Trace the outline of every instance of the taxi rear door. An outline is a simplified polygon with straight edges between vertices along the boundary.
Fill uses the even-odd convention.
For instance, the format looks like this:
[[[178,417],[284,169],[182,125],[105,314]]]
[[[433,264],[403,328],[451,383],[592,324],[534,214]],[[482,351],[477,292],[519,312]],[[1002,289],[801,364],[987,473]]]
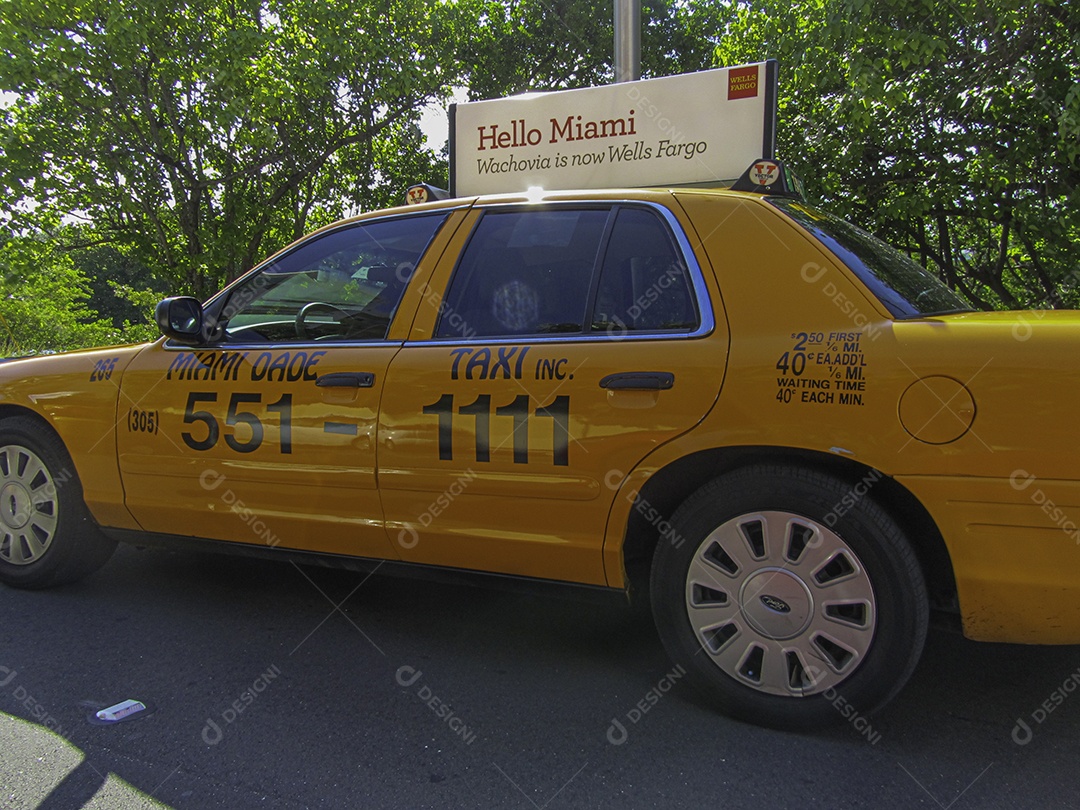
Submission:
[[[410,339],[391,362],[379,418],[379,481],[389,536],[407,561],[606,585],[601,551],[609,512],[623,476],[658,445],[694,427],[718,397],[725,366],[728,333],[710,303],[718,294],[703,274],[677,217],[663,204],[600,202],[474,208],[430,281],[432,293],[420,308]]]

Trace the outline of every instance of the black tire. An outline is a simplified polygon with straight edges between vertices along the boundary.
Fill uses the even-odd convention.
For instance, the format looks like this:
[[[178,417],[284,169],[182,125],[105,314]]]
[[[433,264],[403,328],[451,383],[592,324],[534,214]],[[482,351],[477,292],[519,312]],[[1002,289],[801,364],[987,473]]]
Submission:
[[[0,420],[0,582],[18,588],[39,589],[76,581],[100,568],[114,552],[117,543],[101,533],[85,506],[82,488],[73,463],[62,442],[56,434],[32,418],[19,416]]]
[[[708,483],[683,503],[671,518],[675,534],[658,542],[650,580],[654,620],[671,659],[686,670],[686,679],[720,710],[738,719],[773,728],[805,730],[854,721],[882,706],[902,688],[917,664],[925,639],[929,612],[925,584],[915,555],[898,524],[871,498],[876,472],[853,484],[816,471],[791,466],[763,465],[740,469]]]

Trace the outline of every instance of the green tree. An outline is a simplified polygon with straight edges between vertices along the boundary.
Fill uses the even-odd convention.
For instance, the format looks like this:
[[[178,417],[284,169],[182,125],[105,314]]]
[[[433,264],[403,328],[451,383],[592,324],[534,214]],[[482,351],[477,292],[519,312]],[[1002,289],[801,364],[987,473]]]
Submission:
[[[532,91],[589,87],[613,81],[613,6],[611,0],[524,0],[520,2],[500,2],[493,0],[487,2],[474,30],[461,44],[462,63],[468,66],[468,87],[471,99],[486,99]],[[710,41],[695,30],[691,10],[682,3],[665,0],[644,0],[642,7],[642,73],[644,77],[669,75],[709,67],[713,49]]]
[[[1056,2],[933,2],[929,0],[848,0],[844,2],[763,0],[753,5],[695,3],[695,13],[713,18],[718,65],[775,57],[781,61],[779,150],[828,206],[911,253],[974,301],[986,306],[1078,306],[1076,247],[1080,227],[1080,7]]]
[[[16,102],[0,111],[0,221],[16,234],[62,233],[56,222],[85,221],[78,241],[64,237],[78,268],[110,246],[113,258],[148,268],[167,287],[205,295],[270,252],[344,213],[397,203],[407,181],[445,183],[446,157],[424,149],[416,123],[422,105],[466,85],[472,98],[603,83],[612,79],[612,7],[608,0],[462,0],[458,3],[265,0],[179,4],[158,0],[0,1],[0,89],[16,93]],[[1080,296],[1074,246],[1080,233],[1080,7],[1059,2],[888,0],[759,0],[752,5],[736,0],[646,0],[643,10],[643,74],[655,76],[776,57],[781,61],[780,148],[814,193],[832,208],[909,251],[974,300],[989,305],[1078,305]],[[138,298],[154,287],[114,278],[124,296]],[[92,299],[115,318],[101,282]]]
[[[48,235],[16,236],[0,235],[0,356],[18,356],[97,345],[104,345],[138,339],[141,335],[128,335],[100,317],[86,305],[90,295],[88,279],[74,266],[70,252],[60,247],[57,240]]]
[[[90,296],[87,300],[87,307],[118,329],[127,329],[133,324],[151,324],[153,307],[162,298],[170,293],[168,282],[156,277],[148,267],[126,256],[111,244],[76,247],[81,243],[84,230],[70,227],[57,236],[56,247],[68,251],[74,266],[87,280]]]
[[[90,222],[96,242],[113,244],[178,287],[203,295],[311,228],[383,199],[368,192],[386,177],[378,161],[394,154],[394,144],[413,149],[411,126],[425,102],[442,96],[461,75],[452,46],[467,27],[471,5],[407,0],[379,3],[362,0],[251,0],[172,2],[165,0],[0,0],[0,89],[18,94],[0,120],[2,216],[15,228],[35,228],[44,218],[77,217]]]

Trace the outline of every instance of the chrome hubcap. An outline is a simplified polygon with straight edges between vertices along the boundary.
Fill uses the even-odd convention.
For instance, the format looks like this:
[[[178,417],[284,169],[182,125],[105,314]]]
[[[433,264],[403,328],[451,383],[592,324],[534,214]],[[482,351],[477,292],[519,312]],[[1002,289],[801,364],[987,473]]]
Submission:
[[[25,565],[37,561],[45,553],[55,536],[59,507],[55,483],[44,463],[33,451],[18,445],[0,446],[0,561],[16,565]]]
[[[728,675],[749,686],[771,695],[809,696],[833,688],[853,673],[871,646],[877,622],[873,588],[860,560],[843,540],[827,526],[792,513],[771,511],[742,515],[719,526],[705,538],[691,561],[686,584],[686,610],[692,627],[705,653]]]

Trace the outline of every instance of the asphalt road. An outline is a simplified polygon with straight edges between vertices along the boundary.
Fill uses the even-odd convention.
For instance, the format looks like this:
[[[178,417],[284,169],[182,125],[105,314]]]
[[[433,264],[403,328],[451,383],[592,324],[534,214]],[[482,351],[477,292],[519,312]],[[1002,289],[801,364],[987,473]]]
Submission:
[[[847,724],[820,734],[787,734],[740,724],[704,709],[679,681],[648,620],[625,610],[575,602],[216,556],[121,549],[107,567],[81,584],[44,593],[0,589],[0,807],[7,808],[456,808],[816,807],[1041,808],[1077,806],[1080,736],[1080,647],[1042,648],[976,644],[945,632],[932,631],[922,663],[902,694],[867,726]],[[146,701],[152,712],[112,726],[91,725],[92,711],[127,698]]]

